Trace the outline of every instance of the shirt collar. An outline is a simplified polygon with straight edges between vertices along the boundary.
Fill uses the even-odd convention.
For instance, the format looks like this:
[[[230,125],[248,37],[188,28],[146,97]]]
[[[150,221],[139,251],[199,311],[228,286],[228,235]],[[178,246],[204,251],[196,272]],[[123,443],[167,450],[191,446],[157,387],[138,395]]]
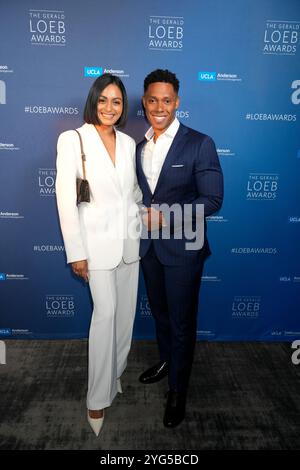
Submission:
[[[180,124],[179,120],[175,117],[175,118],[170,125],[162,135],[165,135],[169,137],[174,138],[179,128]],[[145,136],[145,138],[149,141],[153,138],[154,132],[152,127],[150,127],[146,133]]]

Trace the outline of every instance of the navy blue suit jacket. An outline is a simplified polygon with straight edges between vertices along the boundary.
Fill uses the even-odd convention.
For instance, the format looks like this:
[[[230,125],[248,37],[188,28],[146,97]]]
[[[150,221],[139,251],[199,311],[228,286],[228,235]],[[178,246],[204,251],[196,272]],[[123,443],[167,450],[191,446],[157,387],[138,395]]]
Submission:
[[[142,168],[141,156],[142,150],[147,141],[145,138],[137,147],[136,165],[138,182],[143,194],[143,204],[147,207],[158,204],[166,204],[170,206],[177,203],[181,205],[190,204],[195,208],[197,204],[204,204],[204,215],[209,216],[219,210],[222,204],[223,196],[223,176],[214,142],[210,137],[181,124],[177,132],[164,162],[154,193],[152,194]],[[196,262],[199,256],[207,256],[210,252],[205,232],[204,245],[200,250],[186,251],[186,238],[178,239],[171,235],[170,239],[159,238],[152,241],[157,255],[163,265],[179,265]],[[147,253],[151,243],[151,239],[142,237],[140,248],[141,258]]]

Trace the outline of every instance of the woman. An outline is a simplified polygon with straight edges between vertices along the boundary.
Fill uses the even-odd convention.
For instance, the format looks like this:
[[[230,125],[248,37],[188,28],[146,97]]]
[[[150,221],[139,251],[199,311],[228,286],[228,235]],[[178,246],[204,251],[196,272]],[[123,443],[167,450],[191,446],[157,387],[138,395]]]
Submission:
[[[56,192],[60,222],[68,261],[71,265],[73,272],[89,283],[94,306],[89,334],[89,363],[87,405],[87,419],[97,436],[103,424],[105,407],[110,406],[117,392],[122,392],[120,378],[125,368],[130,345],[136,304],[138,278],[139,224],[138,206],[136,202],[141,198],[135,175],[135,140],[116,129],[126,123],[128,105],[126,91],[122,82],[119,78],[110,74],[105,74],[96,79],[89,92],[84,111],[84,125],[78,129],[82,139],[83,151],[86,157],[85,165],[86,177],[89,183],[91,196],[90,202],[76,203],[76,178],[83,178],[82,162],[79,137],[76,131],[68,131],[61,134],[58,141]]]

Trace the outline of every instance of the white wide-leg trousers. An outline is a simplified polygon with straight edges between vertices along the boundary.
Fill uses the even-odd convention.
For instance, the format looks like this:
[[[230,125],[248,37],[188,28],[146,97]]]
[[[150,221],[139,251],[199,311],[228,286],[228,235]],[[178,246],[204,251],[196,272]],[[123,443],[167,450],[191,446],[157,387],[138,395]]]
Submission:
[[[89,354],[88,379],[87,408],[91,410],[100,410],[110,406],[117,392],[117,380],[122,374],[127,364],[127,358],[131,345],[132,331],[136,307],[138,281],[139,261],[127,265],[123,261],[113,270],[89,270],[89,285],[94,305],[89,334]]]

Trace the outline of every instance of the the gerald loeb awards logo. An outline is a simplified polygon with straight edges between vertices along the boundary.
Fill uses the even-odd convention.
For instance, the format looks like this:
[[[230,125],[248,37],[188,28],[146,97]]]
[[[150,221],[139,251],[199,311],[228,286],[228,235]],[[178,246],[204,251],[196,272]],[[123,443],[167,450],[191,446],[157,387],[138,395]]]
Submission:
[[[66,34],[65,15],[63,10],[41,10],[29,9],[29,22],[30,42],[32,45],[53,46],[65,46],[66,42]]]
[[[45,304],[46,316],[49,318],[60,318],[64,317],[65,318],[74,317],[75,313],[75,303],[73,295],[47,295],[45,299]]]
[[[297,53],[297,49],[299,38],[300,21],[267,20],[264,33],[263,54],[284,55],[294,55]]]
[[[168,16],[150,16],[149,20],[148,33],[148,47],[150,50],[167,51],[180,51],[183,49],[184,27],[184,17]]]
[[[150,307],[148,298],[146,294],[144,294],[140,297],[139,302],[138,304],[141,318],[142,317],[151,317],[152,315]]]
[[[232,318],[253,318],[255,319],[259,317],[261,304],[261,296],[235,296],[233,300],[232,307]]]
[[[39,193],[41,197],[50,196],[55,196],[55,188],[56,170],[54,169],[44,168],[40,168],[38,172],[38,181]]]
[[[251,173],[248,180],[247,185],[247,191],[246,200],[273,200],[277,198],[278,193],[279,175],[277,174],[252,173]]]

